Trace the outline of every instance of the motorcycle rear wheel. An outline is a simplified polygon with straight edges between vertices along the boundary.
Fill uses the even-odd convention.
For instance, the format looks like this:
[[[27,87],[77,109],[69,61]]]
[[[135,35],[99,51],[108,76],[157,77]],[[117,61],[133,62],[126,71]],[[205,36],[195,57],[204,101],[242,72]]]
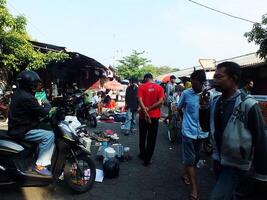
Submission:
[[[74,159],[68,160],[66,162],[64,169],[64,179],[65,181],[71,189],[78,193],[83,193],[90,190],[92,187],[94,183],[96,174],[96,168],[94,163],[91,158],[87,155],[80,155],[77,157],[78,163],[76,163]],[[80,167],[81,171],[79,170],[77,164]]]

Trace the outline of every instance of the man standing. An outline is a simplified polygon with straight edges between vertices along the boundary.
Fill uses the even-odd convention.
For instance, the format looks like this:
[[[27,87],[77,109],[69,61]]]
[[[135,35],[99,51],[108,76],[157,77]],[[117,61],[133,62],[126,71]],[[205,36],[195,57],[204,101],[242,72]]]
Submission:
[[[140,132],[139,141],[139,147],[140,151],[139,158],[144,161],[144,166],[147,166],[151,164],[151,160],[155,147],[158,128],[159,119],[161,115],[160,108],[162,106],[164,99],[164,91],[162,87],[154,83],[152,74],[148,73],[144,76],[143,84],[140,85],[138,91],[138,98],[140,105],[141,109],[139,115],[139,134]]]
[[[210,101],[208,96],[202,95],[200,101],[200,122],[203,129],[210,132],[213,149],[214,170],[216,178],[216,183],[211,195],[211,200],[220,199],[229,200],[234,199],[236,189],[249,170],[253,169],[255,178],[262,181],[267,181],[267,137],[264,128],[265,128],[263,116],[256,100],[252,96],[240,92],[238,86],[240,75],[240,66],[233,62],[223,62],[218,65],[214,77],[214,83],[215,89],[222,93]]]
[[[251,94],[251,90],[253,89],[254,83],[252,80],[249,79],[245,81],[245,85],[244,86],[240,91],[244,93],[245,94]]]
[[[176,86],[175,80],[176,82],[176,77],[173,75],[171,75],[170,78],[170,80],[166,86],[166,100],[168,108],[168,115],[164,120],[164,121],[166,124],[168,119],[170,124],[171,118],[171,111],[172,103],[175,101],[174,98],[173,94],[175,90],[175,84]]]
[[[208,132],[203,132],[200,126],[199,121],[199,94],[202,90],[202,86],[206,80],[205,70],[197,70],[192,73],[190,78],[192,84],[192,88],[187,89],[182,92],[180,99],[178,103],[178,109],[183,109],[182,135],[182,159],[184,166],[184,173],[182,179],[186,185],[191,185],[192,189],[190,196],[192,200],[198,199],[198,193],[197,188],[195,171],[195,167],[199,160],[199,156],[201,143],[203,139],[208,137]]]
[[[126,130],[125,135],[129,135],[129,133],[133,131],[135,127],[134,127],[136,123],[136,116],[138,108],[138,99],[137,95],[138,87],[137,82],[139,81],[135,78],[131,78],[130,81],[130,85],[127,87],[125,97],[125,107],[127,110],[126,121],[124,125],[123,124],[123,129],[125,129]]]

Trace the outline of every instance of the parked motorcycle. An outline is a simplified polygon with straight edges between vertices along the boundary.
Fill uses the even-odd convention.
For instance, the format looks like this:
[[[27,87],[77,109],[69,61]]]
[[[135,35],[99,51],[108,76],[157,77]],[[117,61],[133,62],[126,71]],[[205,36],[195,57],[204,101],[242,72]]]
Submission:
[[[97,125],[97,121],[96,116],[97,118],[96,110],[96,106],[91,103],[89,103],[85,104],[84,101],[83,95],[80,93],[74,93],[76,94],[67,95],[66,99],[66,103],[65,105],[68,115],[77,116],[78,120],[82,123],[89,125],[91,127],[95,128]]]
[[[63,176],[65,181],[70,188],[76,192],[82,193],[91,189],[94,183],[96,172],[95,164],[90,157],[90,152],[86,149],[87,145],[86,139],[82,137],[86,135],[85,126],[80,126],[74,130],[70,125],[71,122],[64,121],[65,116],[65,112],[63,108],[56,108],[50,118],[50,122],[55,135],[55,149],[52,158],[51,167],[52,177],[43,176],[38,174],[31,169],[34,164],[36,159],[36,144],[27,141],[16,141],[5,133],[0,135],[0,186],[16,184],[20,186],[45,186],[59,180]]]
[[[94,105],[92,103],[86,104],[82,103],[84,104],[79,105],[81,106],[77,109],[76,117],[77,115],[78,120],[82,122],[83,123],[87,124],[91,127],[95,128],[97,125],[96,113],[96,109]]]
[[[5,121],[7,119],[7,115],[9,106],[10,98],[12,93],[11,91],[7,91],[7,93],[6,91],[2,97],[0,97],[0,121]]]

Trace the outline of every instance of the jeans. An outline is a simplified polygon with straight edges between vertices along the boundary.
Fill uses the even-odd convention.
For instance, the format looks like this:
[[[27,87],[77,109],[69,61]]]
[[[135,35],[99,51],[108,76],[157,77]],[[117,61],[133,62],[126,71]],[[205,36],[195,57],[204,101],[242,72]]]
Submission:
[[[122,129],[130,130],[134,129],[134,128],[136,124],[136,116],[137,112],[136,111],[132,111],[129,109],[128,108],[126,115],[126,119],[125,123],[123,127],[125,127]]]
[[[236,189],[240,183],[241,179],[245,176],[246,172],[233,167],[224,166],[220,165],[220,163],[216,161],[214,163],[214,170],[216,177],[216,182],[215,186],[212,191],[210,199],[213,200],[232,200],[236,199],[234,194],[235,194]]]
[[[46,166],[51,165],[51,159],[53,154],[54,146],[54,133],[51,131],[49,131],[41,129],[32,129],[25,134],[24,140],[34,142],[38,144],[38,158],[36,162],[36,165]]]

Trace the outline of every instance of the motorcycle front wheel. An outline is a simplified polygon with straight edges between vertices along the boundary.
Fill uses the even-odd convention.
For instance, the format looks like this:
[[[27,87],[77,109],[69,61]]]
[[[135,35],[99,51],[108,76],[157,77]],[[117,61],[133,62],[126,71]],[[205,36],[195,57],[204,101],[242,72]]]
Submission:
[[[77,158],[77,162],[73,159],[67,160],[64,169],[64,179],[65,181],[71,189],[78,193],[82,193],[87,191],[91,189],[94,183],[96,174],[96,170],[95,165],[91,158],[89,156],[85,155],[79,155]]]

